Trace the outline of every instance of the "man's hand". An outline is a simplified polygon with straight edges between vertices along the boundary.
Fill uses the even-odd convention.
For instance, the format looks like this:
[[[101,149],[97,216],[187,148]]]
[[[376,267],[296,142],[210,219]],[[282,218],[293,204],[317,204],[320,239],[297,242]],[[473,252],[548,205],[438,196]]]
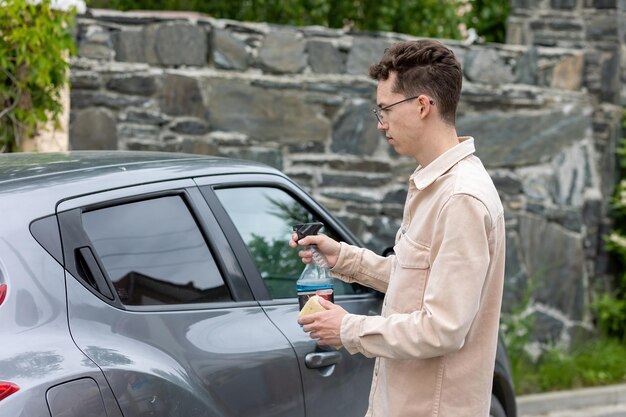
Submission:
[[[299,246],[306,246],[315,245],[318,252],[326,259],[329,268],[335,267],[340,249],[340,243],[323,234],[313,235],[307,236],[299,240],[297,234],[293,233],[288,245],[293,248]],[[298,254],[306,265],[313,262],[312,253],[309,249],[298,251]]]
[[[338,346],[342,345],[340,334],[340,330],[342,319],[348,313],[343,308],[320,297],[319,304],[327,310],[315,313],[299,318],[298,323],[303,325],[303,329],[312,339],[317,340],[317,343],[321,345]]]

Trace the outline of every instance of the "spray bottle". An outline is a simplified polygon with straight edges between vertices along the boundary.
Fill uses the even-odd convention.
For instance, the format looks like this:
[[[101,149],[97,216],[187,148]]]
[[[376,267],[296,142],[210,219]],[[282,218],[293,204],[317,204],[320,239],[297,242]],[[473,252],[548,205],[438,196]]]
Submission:
[[[315,245],[311,245],[309,249],[312,253],[314,262],[306,265],[304,269],[296,283],[296,287],[300,311],[311,296],[318,295],[334,303],[334,293],[333,280],[330,273],[326,259],[318,252]],[[293,226],[293,230],[298,234],[298,240],[310,235],[316,235],[323,226],[321,222],[311,223],[297,224]]]

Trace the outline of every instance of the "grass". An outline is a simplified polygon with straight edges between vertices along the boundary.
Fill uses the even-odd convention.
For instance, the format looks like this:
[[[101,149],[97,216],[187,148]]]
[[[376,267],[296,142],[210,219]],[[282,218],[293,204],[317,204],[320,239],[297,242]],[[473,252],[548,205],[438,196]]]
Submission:
[[[555,348],[546,351],[534,362],[528,354],[519,355],[510,358],[512,367],[516,391],[518,395],[604,385],[626,382],[626,343],[613,339],[603,339],[584,343],[566,353]]]

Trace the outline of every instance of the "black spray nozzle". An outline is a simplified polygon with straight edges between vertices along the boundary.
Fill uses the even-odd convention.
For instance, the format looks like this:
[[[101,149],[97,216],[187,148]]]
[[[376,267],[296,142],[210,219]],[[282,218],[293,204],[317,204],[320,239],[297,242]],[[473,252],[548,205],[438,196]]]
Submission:
[[[306,236],[316,235],[323,226],[323,223],[319,222],[315,222],[313,223],[307,223],[297,224],[293,225],[293,231],[297,233],[298,239],[299,240]]]

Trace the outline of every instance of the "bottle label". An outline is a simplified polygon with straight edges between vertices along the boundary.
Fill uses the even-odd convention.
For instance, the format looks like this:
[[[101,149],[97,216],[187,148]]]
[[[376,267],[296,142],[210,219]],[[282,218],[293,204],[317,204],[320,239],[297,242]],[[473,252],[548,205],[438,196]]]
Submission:
[[[324,289],[320,289],[307,291],[298,291],[298,295],[299,309],[301,310],[309,299],[311,296],[317,295],[331,302],[334,302],[334,293],[333,288],[328,288]]]

